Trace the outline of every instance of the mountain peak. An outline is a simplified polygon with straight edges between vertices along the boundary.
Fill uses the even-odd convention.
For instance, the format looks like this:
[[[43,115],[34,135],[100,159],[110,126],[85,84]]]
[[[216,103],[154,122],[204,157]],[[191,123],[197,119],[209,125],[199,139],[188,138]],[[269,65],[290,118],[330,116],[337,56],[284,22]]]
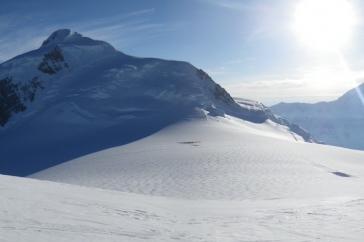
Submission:
[[[111,45],[106,42],[102,41],[95,40],[88,37],[85,37],[77,32],[74,32],[69,29],[59,29],[54,32],[42,43],[41,48],[45,47],[54,46],[60,44],[66,44],[85,45],[89,46],[98,45],[102,45],[107,46],[112,48],[110,49],[114,49]]]
[[[79,35],[77,36],[81,37],[81,35],[77,33],[72,33],[70,29],[60,29],[54,32],[43,42],[41,47],[44,47],[49,46],[55,44],[61,43],[65,41],[69,38],[75,35]]]

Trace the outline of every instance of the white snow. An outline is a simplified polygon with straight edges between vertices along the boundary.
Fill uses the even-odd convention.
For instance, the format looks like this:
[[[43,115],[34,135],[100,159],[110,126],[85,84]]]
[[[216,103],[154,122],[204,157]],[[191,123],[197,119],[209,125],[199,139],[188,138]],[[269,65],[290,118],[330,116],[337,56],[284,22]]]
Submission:
[[[332,147],[295,141],[289,132],[285,132],[269,123],[259,125],[231,118],[209,118],[205,120],[192,120],[173,125],[158,132],[148,137],[126,145],[109,149],[82,157],[59,165],[32,175],[32,177],[66,183],[153,195],[193,199],[221,199],[225,200],[293,198],[310,198],[340,196],[355,196],[364,193],[363,184],[364,171],[363,152],[354,151]],[[349,175],[350,177],[337,176],[334,172],[341,172]]]
[[[25,178],[0,176],[0,242],[52,241],[56,242],[67,241],[224,241],[361,241],[364,236],[364,162],[364,152],[296,141],[286,129],[268,122],[259,125],[231,117],[209,117],[205,120],[194,119],[172,125],[148,137],[129,144],[88,155],[37,173],[32,177],[87,186],[83,187]]]
[[[356,241],[361,242],[364,236],[364,197],[352,197],[348,196],[318,199],[268,199],[235,201],[221,200],[217,201],[207,200],[187,200],[143,195],[103,190],[7,176],[0,176],[0,188],[1,192],[0,207],[0,242],[25,242],[32,241],[43,242],[118,241],[273,241],[334,241],[339,242]]]
[[[262,104],[262,103],[252,100],[241,98],[234,98],[237,103],[241,106],[247,109],[259,111],[262,110],[267,109],[269,109]]]

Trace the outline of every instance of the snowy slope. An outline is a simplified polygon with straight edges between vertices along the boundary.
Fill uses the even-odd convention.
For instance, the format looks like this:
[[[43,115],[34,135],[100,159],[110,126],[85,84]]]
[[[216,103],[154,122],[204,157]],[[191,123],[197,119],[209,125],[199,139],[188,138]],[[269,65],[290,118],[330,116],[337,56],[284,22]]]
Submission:
[[[359,149],[364,150],[364,133],[363,129],[364,119],[364,104],[360,97],[364,91],[364,83],[358,87],[349,91],[335,101],[329,102],[322,102],[313,104],[297,103],[282,103],[275,105],[271,108],[275,114],[277,114],[299,125],[307,130],[316,140],[321,141],[327,144],[355,149]]]
[[[255,123],[265,123],[269,118],[266,112],[257,111],[238,105],[224,89],[213,81],[205,72],[185,62],[146,58],[138,58],[126,55],[116,50],[106,42],[94,40],[68,30],[64,29],[54,32],[38,49],[16,57],[0,65],[0,85],[2,102],[0,102],[0,173],[23,176],[81,156],[115,146],[123,145],[147,136],[169,125],[191,118],[203,119],[207,116],[232,116]],[[309,142],[311,137],[303,135]]]
[[[364,152],[348,150],[334,147],[295,141],[289,132],[284,134],[281,130],[288,128],[269,121],[264,124],[256,124],[231,117],[227,118],[216,117],[205,120],[192,120],[176,124],[160,131],[146,138],[126,145],[105,150],[70,161],[32,175],[32,177],[60,182],[153,195],[157,195],[193,199],[239,199],[313,198],[335,196],[357,195],[363,191],[364,177]]]

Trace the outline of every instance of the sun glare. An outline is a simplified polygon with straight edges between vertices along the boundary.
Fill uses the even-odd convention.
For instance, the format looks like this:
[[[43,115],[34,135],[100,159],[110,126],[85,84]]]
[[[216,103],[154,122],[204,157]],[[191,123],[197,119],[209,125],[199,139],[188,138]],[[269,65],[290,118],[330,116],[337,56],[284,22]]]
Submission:
[[[356,21],[354,10],[352,4],[347,0],[303,0],[296,6],[294,28],[300,40],[306,45],[317,50],[330,51],[336,51],[347,44],[351,37],[354,25]]]

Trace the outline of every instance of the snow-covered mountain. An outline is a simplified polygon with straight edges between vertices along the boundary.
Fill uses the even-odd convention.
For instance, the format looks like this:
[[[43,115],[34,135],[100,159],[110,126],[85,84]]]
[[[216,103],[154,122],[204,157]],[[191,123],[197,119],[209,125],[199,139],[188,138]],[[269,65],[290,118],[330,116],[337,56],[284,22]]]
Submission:
[[[363,97],[364,87],[364,83],[359,86],[349,91],[335,101],[327,102],[321,102],[313,104],[299,103],[280,103],[271,107],[274,113],[286,118],[286,119],[299,125],[305,129],[317,140],[327,144],[349,148],[364,150],[364,131],[363,127],[364,121],[364,101]]]
[[[0,175],[0,241],[228,241],[361,241],[363,237],[364,152],[306,142],[313,140],[304,130],[272,114],[271,110],[258,102],[242,99],[234,99],[204,72],[184,62],[132,57],[121,53],[105,42],[93,40],[67,30],[59,30],[52,34],[39,49],[14,58],[0,65],[1,89],[0,172],[23,175],[46,181]]]
[[[0,64],[0,88],[2,101],[0,105],[0,149],[1,156],[0,172],[5,174],[26,175],[77,157],[107,148],[125,144],[147,136],[171,124],[188,119],[206,119],[206,117],[233,117],[254,123],[263,123],[269,120],[276,121],[266,108],[253,109],[237,104],[223,88],[217,84],[203,71],[185,62],[133,57],[116,50],[108,43],[91,39],[66,29],[55,31],[39,48]],[[311,141],[309,134],[293,128],[281,132],[297,134],[307,141]]]

